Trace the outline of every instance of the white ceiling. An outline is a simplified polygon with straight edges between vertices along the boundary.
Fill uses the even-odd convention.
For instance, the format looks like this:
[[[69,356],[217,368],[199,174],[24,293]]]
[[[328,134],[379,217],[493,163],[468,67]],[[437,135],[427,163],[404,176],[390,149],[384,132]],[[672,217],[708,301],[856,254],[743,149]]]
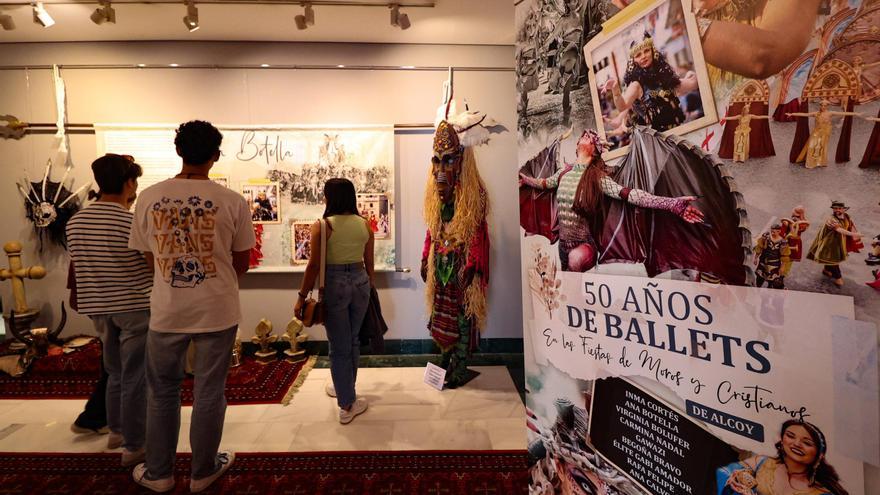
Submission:
[[[13,0],[0,0],[0,14],[12,15],[17,29],[10,31],[0,30],[0,42],[119,41],[129,40],[250,41],[342,42],[510,45],[514,40],[514,2],[510,0],[435,0],[436,7],[401,8],[409,17],[412,27],[404,31],[390,25],[388,7],[314,6],[316,23],[305,30],[297,30],[293,18],[304,11],[299,5],[239,5],[197,4],[201,29],[189,33],[182,22],[185,10],[182,0],[179,4],[137,4],[113,3],[117,20],[116,24],[95,25],[89,18],[97,3],[66,3],[52,4],[53,0],[44,0],[45,7],[57,23],[45,29],[32,21],[32,8],[27,5],[9,5]]]

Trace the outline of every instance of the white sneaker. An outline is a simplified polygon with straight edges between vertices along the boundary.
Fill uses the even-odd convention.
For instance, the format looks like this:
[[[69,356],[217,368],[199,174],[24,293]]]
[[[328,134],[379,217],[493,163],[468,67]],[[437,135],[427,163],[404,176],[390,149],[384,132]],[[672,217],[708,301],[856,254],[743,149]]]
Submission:
[[[124,442],[123,434],[111,431],[108,436],[107,445],[107,449],[116,449],[122,446]]]
[[[337,396],[335,388],[332,382],[329,382],[325,387],[325,392],[329,397],[336,398]]]
[[[144,447],[133,451],[123,448],[121,460],[121,464],[124,468],[130,466],[144,462],[145,458],[145,452]]]
[[[175,483],[173,477],[169,477],[164,479],[154,480],[150,480],[145,477],[147,470],[145,464],[142,463],[135,466],[132,475],[134,482],[153,491],[161,493],[171,491],[174,487]]]
[[[213,474],[201,479],[191,479],[190,484],[190,491],[194,493],[202,491],[209,487],[214,481],[225,473],[233,463],[236,455],[230,451],[222,451],[217,454],[217,459],[220,465],[219,469]]]
[[[367,410],[368,404],[365,398],[357,398],[353,404],[350,410],[347,410],[340,408],[339,413],[339,422],[342,424],[348,424],[358,415]]]

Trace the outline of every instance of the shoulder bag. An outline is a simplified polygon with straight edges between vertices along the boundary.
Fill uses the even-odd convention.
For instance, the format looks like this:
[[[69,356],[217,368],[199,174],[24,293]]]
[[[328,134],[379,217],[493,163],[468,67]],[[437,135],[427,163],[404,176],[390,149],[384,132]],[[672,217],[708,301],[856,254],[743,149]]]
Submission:
[[[318,300],[311,298],[311,292],[305,303],[303,309],[303,326],[308,327],[324,324],[325,308],[323,300],[325,283],[326,259],[327,245],[326,220],[322,219],[320,222],[321,241],[320,256],[320,263],[318,289]]]

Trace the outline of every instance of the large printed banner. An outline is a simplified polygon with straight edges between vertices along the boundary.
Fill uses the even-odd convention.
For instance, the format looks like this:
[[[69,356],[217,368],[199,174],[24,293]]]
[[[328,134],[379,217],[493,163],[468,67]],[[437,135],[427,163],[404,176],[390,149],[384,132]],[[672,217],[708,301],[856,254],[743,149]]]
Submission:
[[[358,194],[358,209],[368,221],[376,238],[376,270],[395,270],[394,149],[393,125],[376,126],[218,126],[224,136],[220,159],[211,170],[211,179],[242,194],[251,206],[258,242],[251,259],[256,271],[302,271],[310,256],[309,226],[323,214],[323,184],[328,178],[343,177],[352,181]],[[141,189],[179,173],[180,161],[173,146],[175,125],[96,124],[98,154],[115,153],[132,155],[145,170],[140,182]]]
[[[880,437],[878,339],[880,311],[880,3],[869,0],[523,0],[516,3],[516,50],[521,238],[531,494],[626,495],[862,495],[880,493]]]

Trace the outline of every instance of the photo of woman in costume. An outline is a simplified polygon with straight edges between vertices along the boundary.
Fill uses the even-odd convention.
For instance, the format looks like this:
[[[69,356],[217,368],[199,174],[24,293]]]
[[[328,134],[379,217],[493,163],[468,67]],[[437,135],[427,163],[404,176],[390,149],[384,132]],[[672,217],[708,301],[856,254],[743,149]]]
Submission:
[[[563,271],[585,272],[596,265],[598,254],[598,246],[590,227],[590,219],[601,207],[603,196],[625,201],[638,207],[668,211],[689,223],[701,223],[704,214],[690,203],[697,199],[693,195],[674,198],[656,196],[642,190],[623,187],[611,178],[601,157],[605,145],[594,130],[584,131],[577,144],[577,157],[575,166],[567,165],[547,179],[537,179],[520,172],[520,184],[540,190],[556,189],[556,206],[559,223],[559,255]]]
[[[693,17],[686,17],[682,0],[667,0],[609,35],[599,35],[588,44],[585,50],[585,56],[592,70],[593,102],[597,121],[605,123],[599,135],[611,143],[610,149],[614,150],[629,145],[632,127],[645,126],[660,132],[672,131],[679,135],[713,123],[716,117],[707,75],[699,49],[697,29]]]
[[[777,453],[776,457],[756,456],[719,468],[716,472],[718,495],[848,495],[848,491],[842,485],[836,470],[826,462],[827,442],[824,433],[814,424],[796,420],[788,420],[781,426],[780,439],[776,444]]]

